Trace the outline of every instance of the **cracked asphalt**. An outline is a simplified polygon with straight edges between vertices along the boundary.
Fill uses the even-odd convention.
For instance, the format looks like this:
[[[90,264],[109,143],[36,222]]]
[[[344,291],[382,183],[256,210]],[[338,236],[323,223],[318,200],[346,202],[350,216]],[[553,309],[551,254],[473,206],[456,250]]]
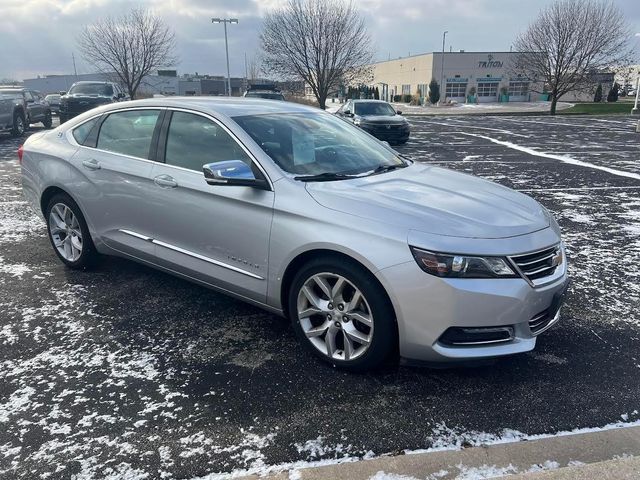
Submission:
[[[357,375],[342,372],[313,359],[299,346],[287,321],[225,296],[128,261],[109,257],[94,271],[69,271],[57,260],[46,237],[44,225],[22,199],[16,151],[20,141],[0,135],[0,478],[190,478],[239,470],[263,472],[271,466],[298,462],[378,455],[451,444],[484,435],[501,436],[512,430],[532,435],[639,420],[640,400],[640,139],[633,117],[484,117],[409,117],[413,128],[411,142],[398,149],[417,160],[478,175],[530,194],[555,214],[564,232],[573,282],[560,324],[539,337],[536,351],[480,367],[437,370],[391,366],[379,372]]]

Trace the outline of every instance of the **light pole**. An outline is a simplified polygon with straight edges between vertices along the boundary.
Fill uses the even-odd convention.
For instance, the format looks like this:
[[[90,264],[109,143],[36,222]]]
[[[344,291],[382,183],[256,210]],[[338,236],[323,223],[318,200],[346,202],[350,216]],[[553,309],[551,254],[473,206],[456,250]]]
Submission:
[[[446,36],[448,32],[449,31],[444,31],[443,35],[442,50],[441,66],[440,85],[440,98],[438,102],[440,104],[440,100],[443,96],[443,88],[444,66],[445,44]]]
[[[640,75],[638,75],[636,83],[636,94],[634,108],[633,108],[631,113],[635,115],[636,115],[640,114],[640,111],[638,107],[638,103],[640,94]]]
[[[228,96],[231,96],[231,88],[230,76],[229,57],[228,47],[227,32],[227,23],[232,24],[238,24],[238,19],[230,19],[212,18],[212,23],[224,23],[225,43],[226,56],[227,72],[227,90]]]

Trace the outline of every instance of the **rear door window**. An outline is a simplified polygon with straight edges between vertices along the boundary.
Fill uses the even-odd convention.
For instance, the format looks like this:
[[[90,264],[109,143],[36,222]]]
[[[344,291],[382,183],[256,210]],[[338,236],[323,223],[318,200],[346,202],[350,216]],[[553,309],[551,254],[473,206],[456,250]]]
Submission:
[[[210,163],[227,160],[241,160],[251,166],[251,159],[239,144],[221,126],[209,119],[199,115],[183,112],[173,112],[167,136],[165,160],[166,164],[180,167],[200,172],[203,166]]]
[[[127,111],[112,113],[102,123],[98,137],[97,148],[104,150],[131,156],[144,159],[148,159],[152,142],[154,130],[161,110],[132,110]]]

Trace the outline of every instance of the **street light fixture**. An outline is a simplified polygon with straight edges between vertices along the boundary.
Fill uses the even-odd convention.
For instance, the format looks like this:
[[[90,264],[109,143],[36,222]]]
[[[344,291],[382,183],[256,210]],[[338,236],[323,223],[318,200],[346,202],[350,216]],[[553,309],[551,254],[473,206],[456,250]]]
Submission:
[[[443,88],[444,66],[445,44],[446,34],[447,36],[448,31],[444,31],[443,35],[442,50],[441,66],[440,85],[440,97],[438,103],[440,103],[440,99],[443,97]],[[447,89],[444,89],[445,93]]]
[[[230,76],[229,57],[228,47],[227,32],[227,23],[232,24],[238,24],[238,19],[230,19],[216,18],[212,18],[212,23],[224,23],[225,43],[226,56],[227,72],[227,90],[228,96],[231,96],[231,88]]]

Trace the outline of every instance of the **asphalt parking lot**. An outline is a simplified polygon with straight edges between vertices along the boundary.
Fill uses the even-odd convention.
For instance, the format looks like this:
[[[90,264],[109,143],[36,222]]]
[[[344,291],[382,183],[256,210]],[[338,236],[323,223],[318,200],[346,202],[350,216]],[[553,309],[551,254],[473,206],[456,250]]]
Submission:
[[[22,200],[16,150],[20,141],[0,136],[0,478],[98,478],[121,475],[131,478],[190,478],[240,469],[264,470],[264,466],[304,461],[378,455],[475,441],[507,435],[550,433],[640,419],[640,170],[640,136],[631,117],[412,117],[413,139],[399,150],[417,160],[478,175],[530,194],[554,212],[564,232],[573,282],[560,324],[540,337],[536,351],[481,367],[440,370],[391,366],[379,372],[359,376],[338,371],[306,355],[286,321],[211,291],[127,261],[109,258],[94,272],[78,272],[65,269],[52,252],[43,225]]]

